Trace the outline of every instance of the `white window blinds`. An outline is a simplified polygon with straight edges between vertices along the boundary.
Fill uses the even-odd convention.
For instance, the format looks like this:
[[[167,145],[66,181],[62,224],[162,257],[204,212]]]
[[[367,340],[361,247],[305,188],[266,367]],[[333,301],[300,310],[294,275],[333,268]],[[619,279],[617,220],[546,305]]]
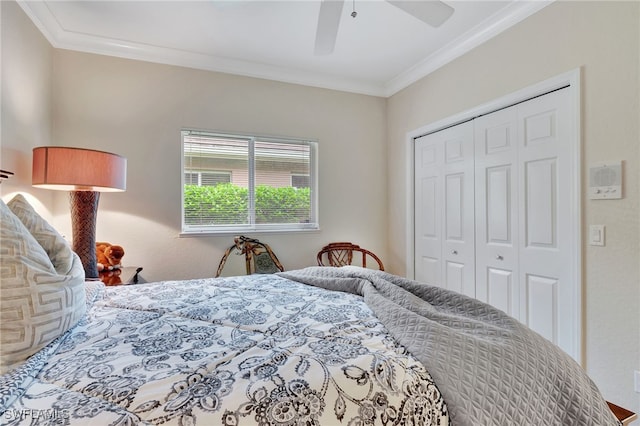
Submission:
[[[183,149],[183,233],[221,232],[243,230],[300,230],[317,228],[317,192],[316,141],[250,136],[230,135],[190,131],[182,131]],[[293,175],[305,178],[292,179]]]

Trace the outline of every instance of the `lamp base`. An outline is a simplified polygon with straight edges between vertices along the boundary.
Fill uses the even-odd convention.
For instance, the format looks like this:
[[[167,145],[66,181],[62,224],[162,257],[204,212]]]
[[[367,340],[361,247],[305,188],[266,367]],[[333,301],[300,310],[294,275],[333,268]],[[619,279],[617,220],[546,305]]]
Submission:
[[[96,257],[96,239],[95,237],[97,213],[100,192],[91,191],[70,191],[70,197],[72,228],[73,241],[72,246],[73,251],[79,256],[85,271],[85,279],[99,278]]]

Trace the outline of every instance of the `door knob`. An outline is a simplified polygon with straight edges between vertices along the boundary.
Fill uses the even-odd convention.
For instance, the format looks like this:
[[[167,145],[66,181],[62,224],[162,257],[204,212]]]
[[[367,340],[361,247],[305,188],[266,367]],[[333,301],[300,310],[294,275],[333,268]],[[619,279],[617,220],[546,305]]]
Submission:
[[[502,255],[497,255],[496,258],[496,260],[498,260],[502,261],[504,259]]]
[[[456,255],[458,254],[458,251],[457,250],[453,250],[452,249],[451,254]]]

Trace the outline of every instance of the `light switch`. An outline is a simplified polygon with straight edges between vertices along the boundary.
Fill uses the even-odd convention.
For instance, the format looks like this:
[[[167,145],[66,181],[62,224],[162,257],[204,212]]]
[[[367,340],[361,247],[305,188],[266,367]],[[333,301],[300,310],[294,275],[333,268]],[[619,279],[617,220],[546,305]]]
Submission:
[[[597,246],[605,246],[605,225],[591,225],[589,235],[590,233],[589,239],[590,245]]]

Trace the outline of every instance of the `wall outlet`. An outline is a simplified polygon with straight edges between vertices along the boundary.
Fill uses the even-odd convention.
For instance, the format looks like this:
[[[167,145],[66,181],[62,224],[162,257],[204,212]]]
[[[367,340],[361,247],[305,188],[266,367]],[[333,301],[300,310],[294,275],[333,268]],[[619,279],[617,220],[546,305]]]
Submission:
[[[634,391],[638,393],[640,393],[640,371],[636,370],[635,372],[634,370]]]

